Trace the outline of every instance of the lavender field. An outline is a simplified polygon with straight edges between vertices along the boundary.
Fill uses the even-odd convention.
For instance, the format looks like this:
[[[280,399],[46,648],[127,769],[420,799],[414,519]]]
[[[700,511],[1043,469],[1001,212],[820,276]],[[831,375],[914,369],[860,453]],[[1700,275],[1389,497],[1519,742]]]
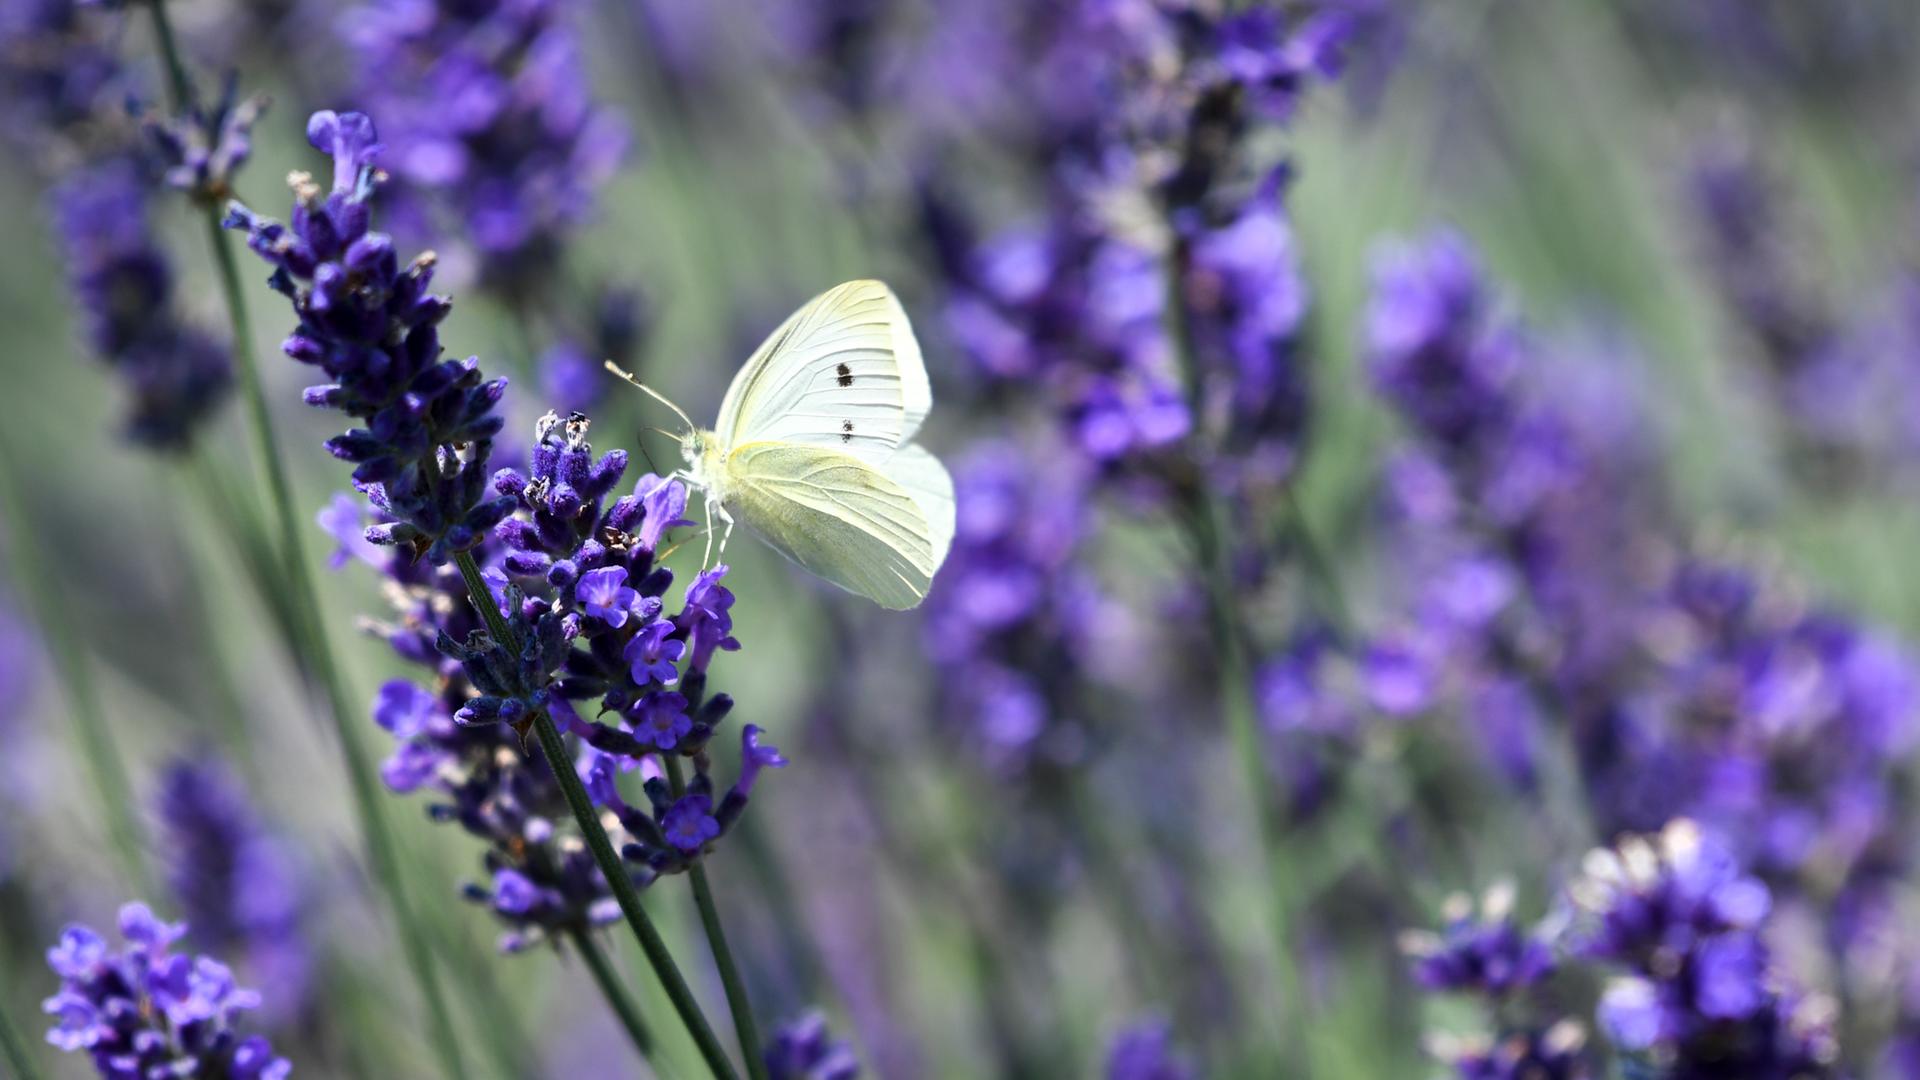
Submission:
[[[0,0],[0,814],[0,1077],[233,1080],[353,1078],[1836,1080],[1920,1080],[1920,159],[1920,9],[1905,0],[746,0]]]

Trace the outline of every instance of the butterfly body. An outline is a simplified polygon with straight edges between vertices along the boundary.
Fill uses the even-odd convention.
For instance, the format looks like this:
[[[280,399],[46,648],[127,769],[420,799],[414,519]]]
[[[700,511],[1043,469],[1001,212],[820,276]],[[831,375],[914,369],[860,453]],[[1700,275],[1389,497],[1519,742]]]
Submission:
[[[877,281],[854,281],[838,286],[803,306],[764,342],[731,382],[714,429],[691,428],[680,440],[686,467],[677,475],[705,497],[711,518],[720,520],[722,552],[736,518],[796,564],[841,587],[894,610],[914,607],[924,598],[950,546],[955,522],[952,480],[936,457],[911,442],[931,405],[931,391],[918,346],[904,311],[888,287]]]

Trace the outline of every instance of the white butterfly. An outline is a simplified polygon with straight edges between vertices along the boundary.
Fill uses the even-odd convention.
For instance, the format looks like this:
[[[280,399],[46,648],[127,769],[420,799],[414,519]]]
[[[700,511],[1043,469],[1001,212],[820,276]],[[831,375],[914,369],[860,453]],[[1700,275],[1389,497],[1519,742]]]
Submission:
[[[793,562],[834,584],[892,609],[914,608],[924,599],[949,549],[954,532],[955,508],[952,479],[936,457],[911,442],[932,404],[930,382],[906,313],[892,291],[880,281],[860,280],[839,285],[804,305],[763,342],[730,383],[714,430],[698,430],[682,410],[610,363],[606,366],[673,410],[690,429],[680,439],[687,467],[672,474],[703,494],[709,519],[707,564],[711,564],[712,519],[723,522],[722,553],[737,517]]]

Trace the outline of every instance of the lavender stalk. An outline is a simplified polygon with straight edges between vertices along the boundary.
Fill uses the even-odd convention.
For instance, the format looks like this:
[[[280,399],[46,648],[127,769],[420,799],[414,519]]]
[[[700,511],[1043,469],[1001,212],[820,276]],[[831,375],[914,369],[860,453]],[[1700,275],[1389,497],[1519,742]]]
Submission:
[[[251,329],[237,267],[223,229],[220,198],[224,182],[202,199],[206,228],[231,325],[234,368],[238,369],[258,456],[266,472],[276,527],[280,535],[280,570],[291,584],[291,644],[326,694],[352,792],[357,822],[376,878],[390,905],[402,948],[428,1010],[433,1041],[444,1073],[456,1077],[466,1074],[460,1048],[439,981],[434,958],[406,894],[392,834],[376,792],[371,766],[357,737],[358,719],[319,617],[318,595],[308,566],[302,532],[285,467],[278,454],[272,419],[251,353]],[[163,0],[151,0],[153,22],[176,111],[183,114],[191,107],[192,93]]]
[[[760,1040],[750,1001],[732,956],[702,860],[692,863],[689,876],[703,927],[722,981],[729,1008],[735,1024],[737,1038],[750,1075],[755,1080],[766,1080],[766,1070],[760,1051]],[[666,756],[666,769],[675,798],[684,796],[686,787],[680,762],[676,756]]]
[[[1290,882],[1264,794],[1270,784],[1251,696],[1250,673],[1235,604],[1230,551],[1223,533],[1227,516],[1218,501],[1202,483],[1194,485],[1191,504],[1181,516],[1199,553],[1213,642],[1218,654],[1223,712],[1233,752],[1242,769],[1246,810],[1252,817],[1259,851],[1268,879],[1274,973],[1281,993],[1279,1045],[1297,1047],[1295,1020],[1305,1017],[1305,990],[1290,949],[1291,925]],[[1166,312],[1169,339],[1195,416],[1201,411],[1201,371],[1195,350],[1192,326],[1181,288],[1192,255],[1184,238],[1177,238],[1168,260]]]
[[[652,1052],[652,1037],[640,1012],[610,963],[593,938],[591,930],[582,927],[572,932],[572,940],[602,993],[627,1032],[636,1049],[644,1059]]]

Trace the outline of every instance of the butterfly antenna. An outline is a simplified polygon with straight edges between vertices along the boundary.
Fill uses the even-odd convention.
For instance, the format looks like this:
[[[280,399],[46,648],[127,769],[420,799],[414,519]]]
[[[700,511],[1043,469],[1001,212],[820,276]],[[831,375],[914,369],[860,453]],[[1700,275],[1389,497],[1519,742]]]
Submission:
[[[647,386],[630,373],[608,360],[604,362],[605,368],[668,408],[685,423],[690,432],[696,427],[687,414],[668,398]]]

